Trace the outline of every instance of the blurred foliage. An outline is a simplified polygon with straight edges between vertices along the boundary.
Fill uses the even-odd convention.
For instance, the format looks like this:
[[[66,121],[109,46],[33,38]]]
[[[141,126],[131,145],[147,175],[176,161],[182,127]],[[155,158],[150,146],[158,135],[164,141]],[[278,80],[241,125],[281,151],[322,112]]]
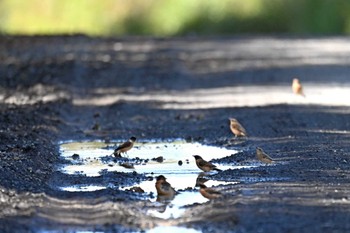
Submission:
[[[350,0],[344,0],[216,0],[0,0],[0,32],[11,34],[46,34],[69,33],[83,33],[91,35],[153,35],[162,36],[185,35],[191,34],[202,35],[245,33],[281,33],[304,34],[350,34]]]

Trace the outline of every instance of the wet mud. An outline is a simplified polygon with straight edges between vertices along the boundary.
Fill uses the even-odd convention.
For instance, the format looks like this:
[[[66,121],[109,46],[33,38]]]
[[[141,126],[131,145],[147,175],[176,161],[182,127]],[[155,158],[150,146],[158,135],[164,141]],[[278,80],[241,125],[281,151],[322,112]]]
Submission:
[[[0,41],[0,205],[0,232],[72,232],[76,231],[133,232],[178,229],[173,227],[184,227],[188,230],[208,232],[346,232],[350,230],[349,144],[350,138],[350,107],[346,100],[350,92],[348,50],[350,42],[347,38],[297,38],[263,37],[209,38],[182,38],[166,39],[144,38],[91,38],[83,36],[29,37],[11,37],[1,36]],[[59,166],[70,163],[61,156],[60,145],[61,141],[102,141],[125,140],[134,135],[142,141],[183,139],[188,142],[220,147],[240,152],[217,159],[203,151],[203,157],[218,165],[243,166],[256,163],[260,166],[238,169],[228,168],[221,172],[209,175],[209,180],[231,184],[216,183],[213,187],[224,194],[222,198],[186,205],[178,218],[164,218],[149,213],[161,210],[165,204],[154,201],[155,195],[122,189],[149,180],[151,175],[135,172],[105,171],[93,177],[78,173],[67,174],[59,170]],[[229,117],[237,118],[249,133],[248,138],[234,138],[229,129]],[[100,190],[75,192],[62,190],[56,187],[86,184],[108,187]],[[291,92],[291,79],[298,75],[303,84],[306,97],[296,96]],[[260,147],[276,161],[270,165],[260,164],[255,155],[256,147]],[[198,186],[186,192],[198,193]]]

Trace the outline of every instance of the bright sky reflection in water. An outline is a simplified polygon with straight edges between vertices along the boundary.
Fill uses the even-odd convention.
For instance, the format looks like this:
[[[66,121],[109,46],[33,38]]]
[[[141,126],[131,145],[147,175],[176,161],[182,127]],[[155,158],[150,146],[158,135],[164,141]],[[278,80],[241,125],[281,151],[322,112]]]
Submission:
[[[61,154],[65,159],[73,161],[73,164],[67,165],[62,167],[61,170],[68,174],[73,174],[79,172],[88,176],[99,176],[100,171],[105,169],[109,171],[131,172],[135,171],[139,173],[149,174],[152,172],[166,176],[167,178],[174,175],[180,179],[186,180],[185,174],[190,174],[192,173],[198,175],[199,170],[196,166],[192,155],[198,154],[207,160],[229,156],[237,152],[238,151],[195,143],[187,143],[181,140],[177,140],[172,142],[160,142],[136,143],[133,149],[128,152],[129,158],[139,157],[141,159],[150,159],[161,156],[164,156],[164,163],[159,163],[151,160],[145,165],[136,165],[134,169],[129,169],[113,164],[113,166],[102,162],[98,158],[112,154],[114,147],[108,149],[104,149],[108,144],[101,142],[74,142],[61,144]],[[217,164],[220,169],[236,168],[232,166]],[[76,162],[71,158],[74,153],[79,154],[80,159]],[[182,166],[177,165],[179,160],[183,162]],[[115,144],[110,144],[108,145],[112,146]],[[180,188],[187,188],[185,186]]]
[[[64,173],[71,174],[79,173],[89,176],[100,176],[100,172],[103,170],[111,171],[143,173],[155,177],[161,174],[165,176],[168,182],[177,190],[185,189],[190,187],[194,188],[199,175],[203,175],[196,165],[192,155],[197,154],[208,160],[225,157],[238,152],[224,148],[205,145],[198,143],[187,143],[182,140],[175,140],[170,142],[159,142],[155,141],[136,143],[133,149],[128,152],[129,158],[149,159],[149,162],[143,165],[135,165],[135,169],[128,169],[113,163],[108,164],[100,160],[101,157],[112,154],[113,150],[115,144],[108,144],[99,141],[91,142],[71,142],[61,144],[61,156],[69,160],[74,164],[64,165],[59,169]],[[168,204],[160,203],[156,202],[156,198],[151,199],[155,208],[149,211],[151,215],[165,219],[179,217],[184,211],[183,206],[195,203],[203,203],[207,201],[197,190],[192,191],[182,191]],[[62,190],[72,192],[83,192],[99,190],[107,187],[85,184],[87,185],[61,187]],[[155,184],[155,180],[150,181],[145,181],[134,185],[141,187],[144,191],[148,193],[152,192],[156,194]],[[208,180],[204,183],[209,187],[229,183],[221,181]],[[226,164],[217,164],[218,168],[224,170],[229,168],[234,169],[242,168],[244,166],[233,166]],[[150,160],[160,156],[164,156],[164,162],[160,163]],[[79,154],[79,159],[75,160],[71,159],[73,154]],[[183,162],[182,166],[178,165],[179,159]],[[126,189],[131,187],[123,187]]]
[[[164,233],[162,232],[171,233],[199,233],[202,231],[196,231],[198,230],[183,227],[171,226],[160,226],[153,229],[147,231],[147,233]]]

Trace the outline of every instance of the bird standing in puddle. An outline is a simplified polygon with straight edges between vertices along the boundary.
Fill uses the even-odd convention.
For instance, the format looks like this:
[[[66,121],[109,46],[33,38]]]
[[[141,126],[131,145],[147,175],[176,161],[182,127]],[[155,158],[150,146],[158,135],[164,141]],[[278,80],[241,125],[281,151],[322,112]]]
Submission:
[[[194,159],[195,157],[196,164],[198,168],[205,172],[209,172],[214,170],[217,171],[223,171],[221,170],[216,167],[217,166],[213,164],[204,160],[201,156],[197,155],[193,155]]]
[[[200,188],[199,191],[203,197],[207,198],[208,199],[214,199],[218,198],[222,196],[222,193],[212,188],[208,188],[207,186],[203,184],[199,184]]]
[[[113,153],[115,157],[119,158],[121,157],[121,153],[125,153],[130,150],[133,146],[135,141],[136,141],[136,138],[135,137],[131,137],[127,142],[125,142],[116,148]]]
[[[174,197],[176,193],[176,192],[172,186],[167,182],[165,177],[162,175],[161,175],[156,178],[156,182],[155,186],[157,191],[157,201],[170,200],[172,200]]]
[[[273,161],[273,159],[260,148],[258,146],[256,149],[256,155],[259,161],[260,160],[261,162],[268,163],[272,163]]]
[[[230,122],[230,127],[231,131],[235,136],[236,137],[246,137],[248,136],[246,131],[244,127],[239,123],[237,119],[233,118],[229,118]]]

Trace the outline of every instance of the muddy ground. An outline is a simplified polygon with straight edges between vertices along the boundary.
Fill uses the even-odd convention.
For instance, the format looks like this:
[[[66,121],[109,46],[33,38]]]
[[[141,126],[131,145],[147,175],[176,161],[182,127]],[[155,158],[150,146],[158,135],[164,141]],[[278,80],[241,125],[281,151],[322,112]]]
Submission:
[[[146,230],[158,226],[185,226],[208,232],[350,232],[350,144],[350,106],[335,101],[323,103],[321,98],[314,98],[316,102],[309,102],[306,88],[306,98],[292,95],[290,88],[291,79],[298,75],[306,85],[317,90],[319,84],[336,91],[349,86],[350,61],[348,57],[350,42],[347,38],[298,38],[276,37],[190,38],[155,39],[151,38],[91,38],[82,36],[28,37],[2,37],[0,39],[0,226],[0,232],[27,232],[91,230],[110,232],[125,232]],[[214,161],[220,163],[242,164],[255,159],[255,147],[260,146],[277,160],[277,165],[237,170],[226,170],[210,178],[219,180],[240,181],[235,185],[218,187],[226,194],[224,198],[188,207],[184,215],[178,219],[162,220],[145,214],[150,205],[147,194],[140,194],[111,188],[94,192],[72,193],[57,190],[57,186],[68,181],[78,184],[91,179],[91,183],[132,184],[147,178],[142,174],[109,173],[93,178],[78,176],[69,177],[56,171],[59,158],[59,142],[67,140],[100,140],[127,139],[132,135],[144,140],[178,138],[241,150],[240,154]],[[228,117],[238,118],[251,135],[246,139],[234,139],[228,128]]]

